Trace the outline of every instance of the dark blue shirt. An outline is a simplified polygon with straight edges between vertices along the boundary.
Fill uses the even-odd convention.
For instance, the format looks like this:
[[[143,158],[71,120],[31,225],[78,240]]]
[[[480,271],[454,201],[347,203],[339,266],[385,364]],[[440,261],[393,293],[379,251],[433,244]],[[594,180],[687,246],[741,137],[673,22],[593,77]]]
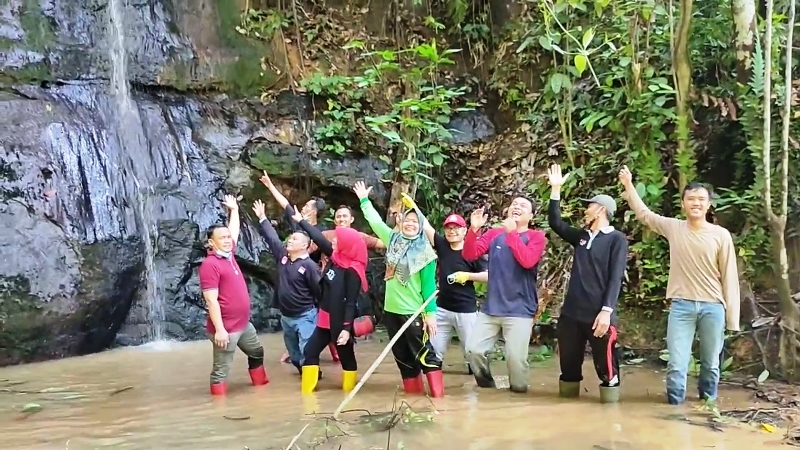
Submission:
[[[467,261],[474,261],[487,253],[489,257],[488,266],[489,277],[487,297],[481,307],[481,312],[490,316],[503,317],[534,318],[538,309],[537,282],[538,264],[544,252],[547,240],[543,232],[538,230],[528,230],[521,234],[514,231],[507,234],[503,228],[493,228],[480,237],[470,229],[466,235],[464,248],[462,253]]]

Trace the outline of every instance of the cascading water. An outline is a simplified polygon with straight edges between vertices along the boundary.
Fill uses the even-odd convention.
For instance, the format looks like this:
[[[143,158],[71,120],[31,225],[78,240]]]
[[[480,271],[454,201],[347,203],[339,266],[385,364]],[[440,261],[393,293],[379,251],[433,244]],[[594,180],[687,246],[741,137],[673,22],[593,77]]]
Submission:
[[[136,209],[135,214],[144,244],[145,280],[145,288],[140,300],[145,308],[150,341],[159,342],[163,341],[163,330],[165,319],[165,312],[160,293],[158,275],[154,262],[155,253],[154,240],[157,236],[158,230],[149,210],[147,199],[151,192],[140,184],[140,180],[146,180],[146,168],[138,166],[135,156],[147,151],[147,144],[137,106],[131,99],[127,76],[127,61],[125,47],[124,0],[110,0],[108,7],[110,21],[109,34],[109,54],[111,66],[111,88],[113,100],[116,107],[116,134],[120,148],[118,164],[125,169],[125,173],[134,184],[135,191],[127,193]]]

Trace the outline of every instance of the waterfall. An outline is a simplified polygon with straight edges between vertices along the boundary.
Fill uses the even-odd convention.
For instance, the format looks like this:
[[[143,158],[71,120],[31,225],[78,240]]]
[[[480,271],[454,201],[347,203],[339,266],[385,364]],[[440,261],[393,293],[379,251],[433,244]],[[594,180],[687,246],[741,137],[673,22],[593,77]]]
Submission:
[[[108,6],[110,23],[109,32],[109,58],[111,65],[110,85],[116,116],[115,131],[121,151],[117,152],[119,161],[115,161],[136,188],[126,194],[135,210],[135,216],[144,245],[145,281],[145,288],[139,299],[145,308],[150,341],[155,342],[163,341],[165,314],[158,276],[154,262],[156,248],[154,244],[158,234],[157,223],[153,218],[148,205],[148,198],[154,194],[147,186],[142,186],[140,180],[147,180],[147,167],[140,166],[144,159],[135,157],[149,151],[137,105],[131,98],[127,77],[127,63],[125,45],[124,0],[111,0]]]

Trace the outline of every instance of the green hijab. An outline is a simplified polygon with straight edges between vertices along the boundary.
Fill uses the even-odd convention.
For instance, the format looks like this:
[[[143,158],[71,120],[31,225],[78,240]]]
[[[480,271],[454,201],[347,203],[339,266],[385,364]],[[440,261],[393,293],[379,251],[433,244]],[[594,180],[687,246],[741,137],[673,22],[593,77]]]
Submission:
[[[424,232],[425,217],[417,207],[401,212],[401,221],[411,212],[416,213],[420,221],[419,232],[415,237],[406,237],[400,230],[393,233],[386,251],[386,265],[385,280],[396,278],[401,285],[405,286],[414,274],[419,272],[431,262],[438,258],[435,252]]]

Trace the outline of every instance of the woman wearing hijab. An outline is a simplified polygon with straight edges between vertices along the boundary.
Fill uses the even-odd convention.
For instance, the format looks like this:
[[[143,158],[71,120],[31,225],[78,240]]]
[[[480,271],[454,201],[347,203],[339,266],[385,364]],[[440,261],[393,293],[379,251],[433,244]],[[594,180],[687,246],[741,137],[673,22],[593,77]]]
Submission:
[[[364,332],[358,328],[372,325],[371,321],[356,321],[357,301],[361,291],[367,292],[366,268],[368,256],[366,244],[357,230],[341,226],[335,229],[336,237],[332,242],[325,238],[321,231],[305,220],[300,212],[296,211],[293,217],[317,245],[321,252],[329,258],[323,270],[320,283],[321,293],[317,325],[304,350],[304,360],[302,368],[301,391],[305,394],[313,393],[320,378],[320,354],[331,343],[335,343],[342,368],[342,389],[347,392],[355,388],[357,378],[357,363],[354,351],[354,336]]]
[[[386,245],[386,281],[383,323],[392,338],[425,301],[436,291],[436,254],[429,241],[423,232],[425,218],[418,209],[412,208],[401,212],[397,217],[397,226],[394,230],[384,222],[367,197],[371,190],[362,182],[357,182],[353,190],[360,199],[360,205],[365,218],[377,236]],[[422,374],[426,374],[430,397],[442,397],[444,393],[441,361],[428,340],[436,333],[436,303],[432,300],[423,311],[422,319],[415,319],[391,349],[402,377],[405,392],[411,394],[425,394]]]

